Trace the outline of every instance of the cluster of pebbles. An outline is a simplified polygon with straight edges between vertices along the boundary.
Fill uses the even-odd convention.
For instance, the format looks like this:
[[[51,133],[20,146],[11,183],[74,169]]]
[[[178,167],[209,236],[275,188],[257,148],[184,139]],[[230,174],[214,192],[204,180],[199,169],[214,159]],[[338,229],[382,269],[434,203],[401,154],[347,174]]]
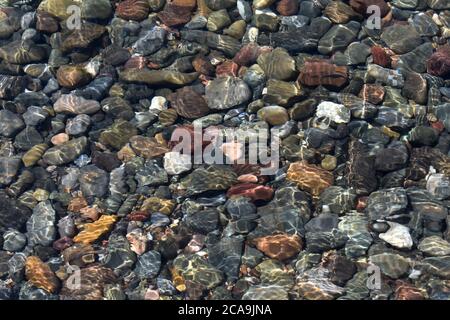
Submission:
[[[450,299],[450,293],[450,47],[450,1],[444,0],[55,0],[0,0],[0,299],[190,299]],[[261,166],[253,164],[191,164],[191,155],[173,152],[172,135],[178,130],[193,132],[194,124],[206,130],[244,129],[279,130],[281,138],[279,170],[268,176],[261,174]],[[232,161],[241,145],[230,141],[223,151]]]

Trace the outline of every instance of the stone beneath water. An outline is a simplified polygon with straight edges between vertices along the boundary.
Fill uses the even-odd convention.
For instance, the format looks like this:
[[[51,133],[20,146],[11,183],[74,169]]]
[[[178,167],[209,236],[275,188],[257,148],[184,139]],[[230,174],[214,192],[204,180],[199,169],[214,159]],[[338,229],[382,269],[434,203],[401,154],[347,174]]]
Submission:
[[[27,258],[25,266],[25,273],[26,277],[33,285],[37,287],[45,290],[51,293],[55,293],[59,287],[59,280],[49,266],[42,261],[39,257],[31,256]]]
[[[117,277],[112,269],[97,265],[89,266],[80,270],[80,286],[73,286],[69,278],[64,281],[60,293],[60,298],[63,300],[102,300],[104,297],[104,290],[107,285],[115,283],[117,281]]]
[[[288,291],[284,287],[276,285],[256,285],[250,287],[243,296],[241,300],[289,300]]]
[[[296,183],[300,189],[304,190],[310,193],[314,196],[319,196],[324,190],[332,185],[334,180],[333,175],[329,172],[320,168],[319,167],[302,162],[297,162],[291,164],[288,170],[287,175],[287,179]]]
[[[101,106],[97,101],[93,100],[87,100],[82,97],[70,94],[68,95],[62,95],[56,102],[54,106],[54,110],[58,113],[81,114],[91,114],[95,113],[100,110]]]
[[[389,226],[390,226],[389,230],[385,233],[379,234],[379,238],[385,241],[391,245],[397,248],[402,249],[411,249],[413,242],[412,238],[409,231],[409,228],[398,223],[388,222]]]
[[[199,75],[195,72],[191,73],[183,73],[175,71],[165,70],[159,70],[137,69],[127,69],[120,73],[120,79],[126,82],[135,83],[141,83],[151,85],[175,85],[180,86],[185,85],[191,83],[197,79]]]
[[[387,27],[383,33],[382,32],[381,38],[392,50],[399,54],[407,53],[417,47],[422,44],[422,40],[419,34],[413,26],[407,25],[394,25],[396,26]]]
[[[425,254],[431,256],[445,256],[450,255],[450,243],[447,241],[438,236],[431,236],[423,239],[422,240],[418,245],[418,249]]]
[[[198,255],[189,255],[181,254],[174,259],[173,264],[175,270],[181,274],[185,280],[188,280],[203,286],[207,288],[207,289],[211,289],[219,285],[223,280],[223,273],[219,270],[207,262],[206,259]]]
[[[112,226],[117,221],[117,216],[106,215],[102,215],[99,220],[85,225],[83,230],[79,234],[74,237],[73,241],[76,243],[91,244],[111,230]]]
[[[337,104],[332,102],[324,101],[317,106],[316,115],[319,119],[323,117],[328,119],[336,123],[349,123],[351,115],[350,114],[350,110],[343,105]]]
[[[221,78],[218,78],[212,81],[206,86],[205,90],[205,94],[206,100],[210,109],[216,109],[220,110],[227,109],[237,106],[246,102],[251,98],[251,90],[245,82],[238,78],[232,77],[225,77]]]
[[[297,235],[291,236],[280,234],[278,235],[270,236],[259,238],[255,240],[257,248],[268,256],[273,259],[284,260],[288,259],[292,257],[297,254],[302,248],[302,243],[300,238]]]
[[[373,255],[369,257],[370,262],[379,267],[380,267],[382,273],[394,279],[397,279],[403,276],[409,271],[410,267],[410,260],[398,254],[390,253],[380,253],[382,254]]]
[[[81,192],[82,192],[84,196],[88,197],[92,196],[101,197],[106,194],[108,186],[109,176],[104,170],[100,169],[94,165],[89,165],[82,168],[80,177],[79,178]]]
[[[215,267],[222,271],[226,276],[228,281],[234,281],[238,279],[239,275],[239,269],[241,262],[241,258],[243,251],[243,246],[244,242],[242,237],[224,237],[218,242],[207,246],[208,250],[208,261]]]
[[[56,215],[55,211],[49,202],[40,202],[33,210],[33,214],[27,222],[27,231],[28,241],[30,245],[34,246],[38,245],[45,246],[49,246],[56,239],[55,216]]]
[[[9,185],[14,179],[18,172],[20,168],[20,164],[21,164],[20,158],[16,157],[0,157],[0,185]]]
[[[334,52],[338,50],[344,50],[356,37],[361,24],[355,21],[351,21],[346,24],[338,24],[333,26],[320,40],[318,44],[318,51],[322,54],[329,54]]]
[[[157,276],[159,272],[161,265],[161,256],[159,252],[153,250],[148,252],[147,252],[140,256],[137,261],[135,271],[137,275],[141,278],[153,278]]]
[[[19,116],[8,110],[0,110],[0,135],[4,136],[5,137],[12,137],[18,132],[25,127],[25,125],[23,121]]]
[[[69,163],[75,160],[85,149],[87,145],[87,137],[81,137],[79,138],[73,139],[60,145],[51,148],[46,151],[43,156],[43,160],[50,165],[60,165]]]
[[[186,195],[192,195],[202,193],[206,191],[219,190],[227,190],[229,187],[237,182],[237,175],[232,170],[227,167],[223,166],[208,166],[204,168],[199,168],[195,170],[190,174],[187,177],[183,178],[177,187],[177,191]]]
[[[294,78],[297,74],[296,66],[295,61],[284,48],[277,48],[273,50],[273,51],[261,54],[257,60],[258,65],[263,69],[266,76],[273,79],[280,80],[290,80]]]
[[[192,168],[191,157],[192,156],[184,154],[177,152],[167,152],[164,156],[164,168],[168,175],[177,175],[190,170]]]
[[[389,216],[401,213],[405,211],[408,205],[408,198],[406,193],[404,189],[400,188],[391,188],[393,189],[382,190],[374,192],[370,195],[368,201],[366,210],[372,220],[382,219]]]

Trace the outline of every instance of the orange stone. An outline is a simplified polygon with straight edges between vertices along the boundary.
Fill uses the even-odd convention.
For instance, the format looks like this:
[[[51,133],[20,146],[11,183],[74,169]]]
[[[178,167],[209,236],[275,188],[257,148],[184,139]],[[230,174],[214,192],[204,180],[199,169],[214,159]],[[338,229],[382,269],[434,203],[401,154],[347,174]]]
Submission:
[[[43,289],[51,293],[55,293],[59,287],[59,280],[49,266],[42,261],[39,257],[35,256],[31,256],[27,258],[25,265],[25,273],[27,280],[31,282],[35,287]]]
[[[111,230],[114,223],[116,222],[117,218],[116,216],[108,215],[102,215],[100,219],[92,223],[86,224],[83,231],[81,231],[78,235],[73,238],[74,242],[77,243],[90,244],[94,242],[102,236],[107,233]]]
[[[300,189],[308,192],[314,196],[319,196],[324,190],[332,185],[334,181],[334,177],[332,173],[319,167],[315,165],[311,165],[305,162],[301,161],[299,162],[291,163],[287,172],[287,179],[296,183]]]
[[[257,249],[261,251],[270,258],[280,260],[285,260],[290,258],[294,256],[299,253],[303,246],[301,238],[297,235],[279,234],[275,235],[258,238],[255,241]]]

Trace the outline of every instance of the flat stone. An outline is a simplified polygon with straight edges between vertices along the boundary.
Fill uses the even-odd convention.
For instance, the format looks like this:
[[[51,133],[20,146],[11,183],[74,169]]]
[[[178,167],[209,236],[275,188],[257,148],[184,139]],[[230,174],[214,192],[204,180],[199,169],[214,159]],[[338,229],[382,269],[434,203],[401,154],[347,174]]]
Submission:
[[[398,24],[393,26],[388,27],[382,32],[381,38],[393,51],[399,54],[403,54],[409,52],[417,47],[422,44],[422,40],[419,34],[413,26],[409,25],[402,25]]]
[[[327,188],[333,184],[334,179],[331,173],[316,166],[312,165],[302,162],[297,162],[291,164],[288,170],[287,175],[287,179],[296,183],[300,189],[310,192],[314,196],[318,196]]]
[[[355,21],[351,21],[346,24],[342,24],[334,25],[320,40],[318,44],[318,51],[322,54],[329,54],[339,50],[344,50],[356,37],[361,24]]]
[[[320,103],[317,107],[316,113],[316,117],[320,118],[324,117],[336,123],[348,123],[350,120],[350,110],[343,105],[327,101],[325,101]]]
[[[21,117],[8,110],[0,110],[0,135],[7,137],[12,137],[18,132],[26,126],[21,118]]]
[[[379,267],[380,267],[382,273],[394,279],[397,279],[403,276],[409,271],[410,267],[410,263],[408,259],[401,256],[397,254],[391,253],[380,253],[382,254],[373,255],[369,257],[370,262]]]
[[[251,97],[251,91],[247,84],[239,78],[229,77],[224,77],[222,78],[218,78],[212,81],[206,86],[205,93],[206,100],[210,109],[215,109],[222,110],[231,108],[239,105],[248,101]]]
[[[75,160],[85,149],[87,145],[87,137],[81,137],[79,138],[73,139],[60,145],[51,148],[46,151],[43,156],[43,160],[50,165],[60,165],[69,163]]]
[[[402,249],[411,249],[413,242],[412,238],[409,232],[409,228],[400,224],[391,222],[387,222],[390,226],[389,230],[385,233],[379,234],[379,238],[385,241],[391,245],[397,248]]]
[[[429,256],[445,256],[450,255],[450,243],[447,241],[438,236],[431,236],[423,239],[422,240],[418,245],[418,249],[422,252]]]
[[[48,201],[46,202],[40,202],[33,210],[33,214],[27,222],[27,232],[28,240],[29,244],[33,246],[37,245],[48,246],[54,241],[56,237],[55,218],[56,212]]]

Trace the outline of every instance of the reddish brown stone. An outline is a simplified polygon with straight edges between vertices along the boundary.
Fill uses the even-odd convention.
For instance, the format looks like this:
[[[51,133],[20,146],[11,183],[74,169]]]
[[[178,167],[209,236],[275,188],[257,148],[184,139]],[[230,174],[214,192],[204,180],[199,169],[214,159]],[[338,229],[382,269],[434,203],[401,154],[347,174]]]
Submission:
[[[255,63],[260,54],[264,52],[268,52],[270,49],[267,47],[260,47],[257,43],[251,42],[250,43],[243,46],[238,52],[233,59],[234,62],[242,66],[249,66]]]
[[[297,13],[299,9],[299,1],[297,0],[280,0],[277,4],[276,8],[279,13],[284,16],[289,16],[297,14]]]
[[[311,165],[305,162],[301,161],[299,162],[291,163],[287,172],[287,179],[296,183],[300,189],[304,190],[308,192],[314,196],[319,196],[324,190],[332,185],[334,181],[334,177],[332,173],[319,167],[315,165]]]
[[[56,33],[59,29],[59,25],[58,21],[55,17],[48,13],[44,11],[43,11],[38,10],[36,16],[36,30],[47,33]]]
[[[349,4],[355,11],[361,14],[366,16],[370,16],[374,12],[367,12],[367,8],[372,5],[378,6],[380,9],[381,17],[384,17],[389,11],[390,13],[390,8],[387,3],[383,0],[350,0]]]
[[[197,55],[199,56],[196,56],[192,63],[193,66],[196,72],[197,72],[204,75],[213,76],[215,73],[215,69],[209,59],[202,55]]]
[[[444,124],[441,121],[431,122],[431,127],[432,127],[440,132],[442,132],[445,128]]]
[[[63,87],[70,89],[74,89],[75,88],[89,83],[92,79],[91,75],[85,70],[83,66],[79,65],[64,65],[59,68],[56,75],[58,83]]]
[[[216,76],[219,77],[226,77],[230,76],[235,77],[238,75],[239,65],[234,62],[230,60],[227,60],[217,66],[216,69]]]
[[[395,284],[395,300],[424,300],[425,298],[425,294],[424,290],[422,290],[410,284],[405,281],[399,280],[397,280]]]
[[[136,57],[132,57],[125,63],[124,68],[127,69],[143,69],[145,68],[147,63],[147,59],[145,57],[139,56],[134,56]]]
[[[146,211],[135,211],[133,212],[132,212],[127,216],[128,220],[133,221],[141,221],[141,222],[146,220],[150,217],[150,213]]]
[[[141,21],[147,18],[150,10],[149,4],[147,0],[126,0],[117,4],[116,13],[117,16],[125,20],[130,20]]]
[[[376,105],[381,103],[383,101],[385,94],[385,90],[383,86],[374,84],[365,84],[359,94],[359,97],[363,98],[364,100]]]
[[[446,45],[446,46],[441,47],[428,59],[427,64],[427,72],[433,75],[442,77],[450,75],[450,46]]]
[[[391,64],[391,58],[386,49],[383,48],[379,46],[374,46],[372,47],[371,48],[371,52],[373,59],[373,63],[379,65],[383,67],[389,67]]]
[[[363,196],[363,197],[358,198],[357,202],[356,209],[358,212],[364,212],[364,211],[367,206],[368,197],[367,196]]]
[[[270,258],[280,260],[285,260],[291,258],[299,253],[303,246],[301,238],[297,235],[279,234],[258,238],[254,240],[257,248]]]
[[[210,110],[203,96],[198,93],[190,87],[184,87],[169,95],[168,100],[170,101],[171,105],[177,112],[182,117],[190,119],[194,119],[202,117],[208,114]]]
[[[337,87],[341,87],[347,83],[348,78],[348,74],[347,67],[343,66],[337,66],[332,64],[325,60],[314,60],[310,61],[306,61],[301,71],[298,81],[302,84],[309,86],[313,86],[326,85]]]
[[[233,186],[229,189],[227,193],[227,197],[238,196],[244,196],[249,198],[253,201],[259,200],[270,201],[273,197],[274,191],[271,187],[267,186],[260,185],[252,183],[244,183]]]
[[[165,6],[163,11],[158,13],[158,18],[167,26],[171,27],[180,25],[189,22],[191,18],[191,14],[193,10],[196,6],[196,0],[174,0],[172,1],[168,1]]]

